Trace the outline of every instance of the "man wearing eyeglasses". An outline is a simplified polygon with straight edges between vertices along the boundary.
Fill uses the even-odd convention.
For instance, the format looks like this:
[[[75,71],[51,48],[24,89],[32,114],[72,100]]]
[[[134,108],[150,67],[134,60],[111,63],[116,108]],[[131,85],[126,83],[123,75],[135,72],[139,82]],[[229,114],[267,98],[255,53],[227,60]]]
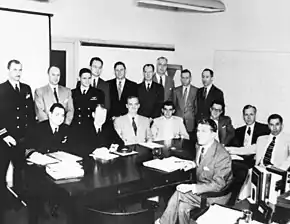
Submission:
[[[218,141],[224,146],[228,145],[235,135],[235,131],[233,126],[232,125],[231,118],[222,114],[224,110],[225,105],[223,101],[215,100],[214,100],[211,105],[210,110],[210,118],[216,122],[218,129],[218,133],[216,136],[216,140]]]

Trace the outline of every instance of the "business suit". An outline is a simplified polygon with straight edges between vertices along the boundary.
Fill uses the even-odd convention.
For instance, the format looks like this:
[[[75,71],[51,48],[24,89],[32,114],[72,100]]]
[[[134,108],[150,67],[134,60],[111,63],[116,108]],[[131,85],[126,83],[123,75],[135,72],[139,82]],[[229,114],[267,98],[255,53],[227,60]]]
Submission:
[[[42,87],[35,90],[35,107],[36,115],[38,119],[40,122],[48,119],[48,116],[50,108],[53,104],[57,102],[52,89],[50,86],[51,85],[47,85]],[[61,103],[65,108],[66,113],[65,122],[63,123],[70,125],[72,121],[74,113],[73,100],[72,102],[71,90],[68,88],[58,85],[58,95],[59,103]]]
[[[97,105],[101,103],[102,104],[104,103],[105,97],[103,92],[99,89],[93,87],[89,87],[89,88],[85,94],[82,93],[80,87],[76,87],[78,88],[72,90],[72,96],[74,108],[75,109],[74,113],[74,117],[72,122],[72,126],[75,128],[80,128],[82,129],[86,127],[87,123],[92,123],[93,121],[92,112],[94,112]]]
[[[227,146],[234,137],[235,135],[235,131],[231,121],[230,117],[221,115],[218,120],[218,135],[220,143],[226,146]]]
[[[147,87],[144,81],[143,83],[138,84],[138,95],[140,106],[138,113],[139,114],[146,117],[151,118],[155,118],[160,116],[161,114],[161,110],[164,100],[164,91],[163,86],[157,83],[153,82],[152,81],[151,86],[149,90],[146,89]]]
[[[197,106],[196,114],[196,118],[197,122],[199,119],[210,117],[210,108],[212,104],[213,101],[215,100],[219,101],[224,102],[224,99],[223,92],[214,85],[212,85],[207,95],[206,99],[205,100],[203,95],[204,91],[204,87],[198,89],[197,94],[196,100],[197,102],[196,106]]]
[[[111,106],[110,111],[109,113],[110,117],[115,117],[123,115],[127,113],[127,109],[126,106],[127,102],[127,98],[130,96],[137,96],[137,84],[134,82],[127,79],[125,81],[120,99],[119,99],[117,87],[117,82],[116,78],[108,81],[109,85],[110,93],[110,104]]]
[[[165,85],[163,86],[164,88],[164,101],[172,101],[173,97],[173,95],[174,87],[175,87],[173,78],[167,75],[165,75]],[[155,74],[152,79],[154,82],[159,83]]]
[[[195,118],[196,100],[196,96],[198,88],[192,85],[190,85],[188,95],[185,102],[183,98],[183,86],[180,86],[174,89],[173,102],[175,106],[175,115],[180,117],[184,120],[186,128],[188,132],[192,132],[194,128],[195,124]]]
[[[134,130],[132,124],[132,120],[128,114],[126,114],[115,119],[114,124],[115,129],[126,145],[142,143],[142,142],[146,142],[147,140],[152,138],[151,134],[150,125],[150,121],[149,119],[145,117],[140,115],[136,115],[135,118],[137,129],[137,133],[135,136]]]
[[[190,211],[195,207],[199,207],[201,199],[199,195],[206,192],[217,192],[221,191],[227,187],[231,183],[232,179],[231,160],[230,156],[222,145],[216,141],[215,140],[211,146],[208,149],[196,169],[196,178],[195,193],[191,192],[183,193],[176,191],[173,195],[169,201],[166,209],[160,219],[160,224],[175,224],[178,220],[180,224],[186,224],[190,223]],[[209,204],[217,203],[224,204],[229,200],[230,194],[224,196],[213,198],[208,199]],[[200,150],[197,146],[198,152]]]

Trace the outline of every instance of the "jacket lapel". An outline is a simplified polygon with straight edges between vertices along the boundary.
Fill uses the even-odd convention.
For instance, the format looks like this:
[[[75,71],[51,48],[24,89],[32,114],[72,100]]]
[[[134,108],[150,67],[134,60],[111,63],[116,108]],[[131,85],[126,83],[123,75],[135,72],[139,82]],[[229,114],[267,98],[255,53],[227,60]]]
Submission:
[[[211,161],[216,151],[217,143],[217,142],[218,141],[214,140],[213,144],[208,148],[205,154],[204,154],[200,164],[199,165],[199,166],[203,166],[204,164],[208,164],[208,161]]]

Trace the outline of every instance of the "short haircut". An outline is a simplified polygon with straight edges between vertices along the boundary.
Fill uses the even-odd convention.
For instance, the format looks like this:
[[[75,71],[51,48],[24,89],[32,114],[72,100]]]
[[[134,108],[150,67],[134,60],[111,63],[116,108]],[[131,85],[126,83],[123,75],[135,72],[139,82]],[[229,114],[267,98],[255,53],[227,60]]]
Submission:
[[[210,74],[212,78],[214,75],[214,74],[213,70],[209,69],[210,68],[205,68],[202,73],[206,71],[208,71]]]
[[[201,124],[204,125],[209,125],[211,130],[214,132],[217,132],[217,126],[214,120],[213,120],[209,118],[205,118],[207,119],[203,119],[199,120],[197,125]]]
[[[10,69],[10,68],[13,63],[16,64],[21,64],[21,62],[19,60],[13,59],[9,61],[7,65],[7,68]]]
[[[250,109],[250,108],[254,109],[255,115],[257,111],[257,110],[255,106],[248,104],[249,105],[245,105],[242,112],[244,113],[242,114],[245,114],[245,110]]]
[[[165,60],[167,65],[168,62],[168,59],[166,57],[162,56],[158,58],[157,57],[157,61],[161,60]]]
[[[49,73],[51,68],[54,67],[59,69],[60,71],[60,68],[59,67],[55,65],[51,65],[51,67],[50,65],[47,71],[48,75]]]
[[[97,57],[93,57],[93,59],[92,57],[89,64],[91,67],[94,61],[98,61],[102,64],[100,65],[103,66],[103,60],[101,58]]]
[[[65,112],[65,110],[64,106],[60,103],[54,103],[50,108],[49,112],[50,111],[52,114],[55,108],[60,108],[64,110]]]
[[[88,73],[91,74],[91,70],[87,68],[82,68],[79,72],[79,77],[81,77],[84,73]]]
[[[134,95],[131,95],[127,97],[127,104],[129,100],[135,98],[138,100],[138,104],[139,103],[139,99],[138,96]]]
[[[181,74],[185,73],[189,73],[189,74],[191,78],[191,74],[190,70],[186,69],[185,69],[181,71]]]
[[[268,118],[268,124],[269,124],[271,120],[275,119],[279,119],[280,123],[283,124],[283,120],[282,116],[281,116],[278,114],[271,114]]]
[[[143,67],[143,72],[144,72],[146,67],[151,67],[154,73],[155,68],[153,64],[145,64]]]
[[[114,66],[114,71],[118,65],[122,65],[126,71],[126,67],[124,63],[120,61],[119,61],[115,63]]]
[[[165,106],[171,106],[173,110],[174,109],[175,111],[175,107],[172,101],[165,101],[163,104],[162,108],[165,108]]]
[[[211,105],[211,107],[215,104],[223,106],[222,107],[223,112],[225,108],[225,104],[224,101],[220,100],[214,100]]]

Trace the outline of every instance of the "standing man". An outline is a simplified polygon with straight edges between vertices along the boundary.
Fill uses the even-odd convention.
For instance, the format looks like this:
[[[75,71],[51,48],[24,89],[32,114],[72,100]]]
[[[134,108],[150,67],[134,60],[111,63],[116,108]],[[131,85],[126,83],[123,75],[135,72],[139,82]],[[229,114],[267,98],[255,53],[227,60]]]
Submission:
[[[127,113],[126,102],[127,104],[127,98],[130,96],[137,96],[137,84],[134,82],[127,79],[126,78],[126,67],[124,63],[120,61],[119,61],[114,64],[115,77],[117,77],[108,81],[110,90],[110,103],[111,107],[110,112],[110,117],[117,117],[123,115]]]
[[[223,92],[214,85],[213,84],[213,80],[214,74],[212,70],[207,68],[203,70],[202,75],[202,82],[204,87],[198,89],[197,94],[197,109],[196,120],[201,119],[206,117],[210,117],[210,108],[214,100],[217,100],[224,103],[224,99]]]
[[[20,80],[22,73],[22,64],[17,60],[12,60],[8,62],[8,80],[5,82],[0,84],[0,100],[1,104],[0,109],[0,178],[0,196],[3,202],[0,206],[0,221],[2,224],[3,206],[5,206],[6,190],[6,174],[9,163],[12,160],[15,170],[14,174],[18,173],[18,168],[21,168],[22,161],[22,149],[19,147],[23,140],[28,128],[34,124],[35,120],[35,115],[32,95],[30,86],[20,82]]]
[[[150,118],[155,118],[160,116],[161,114],[161,109],[163,104],[164,98],[164,91],[163,86],[159,84],[152,81],[153,76],[154,72],[154,65],[152,64],[147,64],[143,66],[143,70],[144,80],[142,83],[138,84],[138,96],[140,103],[140,107],[138,113],[143,116]]]
[[[176,116],[183,118],[188,133],[194,132],[193,131],[195,124],[195,116],[196,110],[195,112],[196,104],[196,96],[198,88],[194,87],[196,86],[191,85],[191,72],[186,69],[181,71],[181,81],[182,85],[176,88],[175,87],[173,101],[176,111]]]
[[[174,85],[174,81],[167,73],[167,65],[168,61],[167,58],[163,57],[159,57],[157,60],[157,66],[156,64],[157,70],[157,71],[155,75],[153,77],[153,81],[158,83],[162,85],[164,88],[164,101],[172,101],[173,97]]]
[[[39,122],[46,120],[48,120],[48,116],[50,108],[54,103],[61,103],[65,108],[66,115],[64,123],[70,125],[73,119],[74,111],[73,103],[70,89],[59,85],[60,75],[60,69],[54,66],[50,66],[48,72],[49,84],[35,90],[35,108],[37,117]]]
[[[106,82],[101,78],[100,77],[102,73],[103,63],[102,59],[98,57],[93,57],[90,61],[90,66],[92,75],[91,84],[94,87],[103,91],[105,98],[104,105],[105,107],[109,112],[110,108],[110,93],[109,84]]]

